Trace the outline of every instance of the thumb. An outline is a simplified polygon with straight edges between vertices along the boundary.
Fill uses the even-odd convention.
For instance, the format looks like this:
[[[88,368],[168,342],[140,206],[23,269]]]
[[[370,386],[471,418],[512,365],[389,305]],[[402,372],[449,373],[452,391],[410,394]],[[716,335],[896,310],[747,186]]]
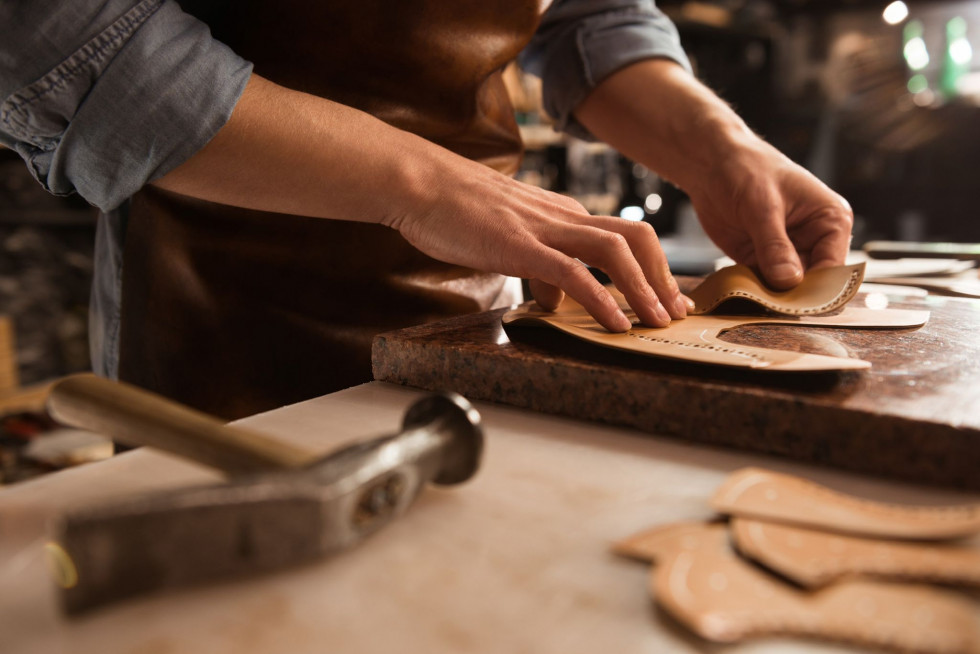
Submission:
[[[771,218],[760,225],[760,229],[753,236],[753,242],[760,271],[766,283],[775,289],[780,290],[792,288],[801,282],[803,278],[803,265],[797,252],[786,232],[781,220],[775,220]]]

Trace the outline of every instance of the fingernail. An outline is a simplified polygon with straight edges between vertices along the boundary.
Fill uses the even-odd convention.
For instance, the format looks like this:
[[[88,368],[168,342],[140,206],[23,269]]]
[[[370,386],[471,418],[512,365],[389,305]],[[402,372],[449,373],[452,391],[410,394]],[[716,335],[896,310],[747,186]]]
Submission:
[[[682,295],[675,296],[674,305],[675,311],[679,317],[686,317],[687,313],[689,309],[689,304],[690,300],[685,301],[685,297]]]
[[[671,320],[671,317],[665,308],[662,304],[658,302],[654,311],[655,314],[660,321],[668,325]]]
[[[614,315],[614,319],[616,330],[614,331],[623,332],[629,331],[632,327],[632,324],[625,314],[625,313],[620,310]]]
[[[802,271],[794,264],[787,262],[774,265],[770,271],[770,277],[774,279],[789,281],[794,281],[802,277]]]

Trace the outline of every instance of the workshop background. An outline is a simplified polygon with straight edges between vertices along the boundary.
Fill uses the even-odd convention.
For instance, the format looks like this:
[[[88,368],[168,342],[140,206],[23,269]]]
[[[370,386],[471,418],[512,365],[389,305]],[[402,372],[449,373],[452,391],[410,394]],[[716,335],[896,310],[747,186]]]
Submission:
[[[790,0],[659,1],[658,5],[675,20],[698,76],[738,110],[751,127],[848,198],[856,213],[854,247],[872,239],[980,242],[977,172],[980,165],[980,59],[972,50],[980,40],[980,1]],[[94,211],[78,198],[57,198],[44,193],[15,153],[0,148],[0,418],[19,408],[4,399],[56,377],[89,368],[86,326],[95,224]],[[677,273],[706,273],[718,252],[704,238],[684,194],[646,170],[600,145],[581,142],[554,133],[541,110],[536,80],[510,69],[509,83],[528,148],[521,179],[579,198],[591,211],[650,221],[662,236]]]

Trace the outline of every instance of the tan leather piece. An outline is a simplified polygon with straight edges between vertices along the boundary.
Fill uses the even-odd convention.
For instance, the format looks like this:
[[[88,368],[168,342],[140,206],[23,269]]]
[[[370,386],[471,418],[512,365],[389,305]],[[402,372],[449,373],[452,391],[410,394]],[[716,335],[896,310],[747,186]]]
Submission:
[[[132,201],[124,253],[119,378],[218,416],[234,419],[371,380],[370,346],[377,333],[510,304],[502,277],[436,261],[415,249],[395,231],[378,225],[344,220],[322,220],[248,210],[200,201],[146,186]],[[500,72],[528,43],[540,20],[539,0],[420,0],[242,1],[181,0],[181,8],[204,20],[217,38],[254,64],[256,73],[282,85],[355,107],[462,155],[506,173],[517,172],[523,155],[520,135]],[[378,193],[384,196],[386,180],[377,180]]]
[[[657,560],[650,588],[657,602],[695,633],[712,641],[730,642],[761,635],[796,635],[894,650],[950,654],[980,652],[980,637],[971,604],[959,596],[925,587],[858,580],[841,582],[820,591],[804,591],[783,582],[740,558],[730,545],[725,524],[688,523],[654,529],[627,540],[618,549]]]
[[[656,563],[649,586],[655,600],[683,624],[704,638],[721,642],[731,642],[762,635],[795,635],[905,652],[980,653],[980,627],[973,604],[960,595],[926,586],[880,581],[855,575],[881,575],[896,579],[920,579],[976,585],[980,578],[980,551],[963,544],[943,545],[872,540],[735,517],[731,522],[687,522],[655,527],[614,544],[615,553]],[[822,494],[832,494],[832,506],[843,506],[845,519],[854,519],[848,511],[856,502],[866,514],[872,504],[871,521],[875,523],[876,514],[917,514],[920,508],[879,505],[844,496],[798,478],[759,469],[735,471],[719,489],[721,497],[745,497],[744,489],[762,489],[762,500],[788,514],[828,516]],[[817,508],[801,501],[800,493],[783,492],[803,484],[810,500],[816,488]],[[757,485],[759,479],[780,480],[783,484]],[[751,558],[783,576],[773,574],[747,560]],[[937,507],[934,512],[941,514],[948,509]]]
[[[910,581],[922,581],[980,587],[980,546],[975,545],[899,542],[843,535],[757,520],[737,518],[729,523],[733,540],[738,552],[803,586],[816,589],[845,577],[862,576]]]
[[[980,281],[973,279],[956,278],[950,279],[923,277],[896,277],[892,278],[884,278],[879,282],[900,286],[910,286],[920,288],[936,294],[958,297],[980,298]]]
[[[696,549],[700,543],[705,530],[717,527],[725,529],[727,525],[723,522],[692,522],[673,523],[648,529],[614,543],[612,549],[616,554],[642,561],[661,564],[679,552]]]
[[[731,344],[718,338],[726,331],[742,325],[770,324],[826,327],[887,329],[917,327],[928,321],[929,312],[888,309],[874,310],[847,306],[840,314],[825,316],[810,315],[792,316],[736,316],[692,315],[682,320],[672,321],[666,328],[654,328],[637,325],[634,314],[619,291],[610,286],[612,293],[635,326],[626,333],[610,333],[602,327],[575,301],[567,297],[553,313],[530,302],[506,313],[502,320],[504,325],[517,324],[547,326],[594,344],[644,355],[669,358],[707,364],[771,371],[806,371],[851,370],[868,368],[872,365],[864,360]]]
[[[745,468],[734,473],[718,488],[711,501],[712,508],[723,514],[809,527],[841,533],[888,538],[924,540],[937,540],[966,537],[980,532],[980,504],[967,504],[956,506],[911,506],[887,504],[850,496],[797,477],[756,468]]]
[[[739,299],[750,301],[765,309],[786,315],[811,315],[827,313],[839,309],[852,299],[857,292],[864,277],[865,262],[857,264],[831,267],[808,271],[800,285],[785,291],[777,291],[767,288],[751,269],[743,265],[734,265],[720,269],[707,277],[698,287],[687,295],[696,303],[692,314],[702,314],[711,312],[728,300]]]

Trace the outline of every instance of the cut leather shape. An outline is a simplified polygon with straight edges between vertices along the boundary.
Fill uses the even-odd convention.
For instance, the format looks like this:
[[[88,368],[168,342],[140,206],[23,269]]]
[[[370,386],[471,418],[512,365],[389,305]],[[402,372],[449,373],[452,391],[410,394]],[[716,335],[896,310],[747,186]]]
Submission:
[[[667,327],[657,328],[636,325],[625,333],[613,333],[600,326],[578,302],[567,297],[555,311],[547,311],[531,301],[507,312],[502,319],[504,325],[533,325],[550,327],[597,345],[644,355],[668,358],[706,364],[784,372],[788,371],[801,372],[866,369],[872,366],[869,362],[859,359],[821,355],[733,344],[718,338],[726,331],[742,325],[771,324],[824,327],[885,329],[919,327],[928,320],[929,312],[888,309],[874,310],[848,306],[839,314],[827,316],[808,315],[794,316],[738,316],[690,315],[686,319],[672,321]],[[631,320],[635,323],[636,317],[619,291],[609,286],[610,291]]]
[[[730,523],[732,537],[738,552],[804,587],[819,588],[847,576],[862,576],[909,581],[922,581],[980,587],[980,547],[966,545],[899,542],[850,536],[749,519],[737,518]]]
[[[720,513],[862,536],[923,540],[938,540],[965,537],[980,532],[980,503],[955,506],[907,506],[882,503],[850,496],[797,477],[755,468],[745,468],[731,474],[713,496],[710,506]]]
[[[980,281],[960,278],[947,279],[924,277],[894,277],[880,280],[884,283],[892,285],[917,287],[935,294],[952,296],[957,297],[980,298]]]
[[[617,545],[617,551],[657,562],[649,587],[656,601],[682,623],[699,635],[712,641],[733,642],[754,636],[773,635],[796,635],[894,650],[936,653],[975,652],[980,645],[972,604],[958,596],[925,587],[859,580],[845,581],[816,592],[794,588],[740,558],[730,546],[725,524],[686,523],[649,530]]]
[[[857,292],[864,277],[865,262],[852,265],[838,266],[808,271],[800,285],[785,291],[776,291],[768,288],[751,269],[743,265],[735,265],[723,268],[709,275],[698,287],[687,295],[695,302],[695,308],[690,313],[697,315],[710,312],[723,303],[732,299],[747,300],[767,310],[786,315],[817,315],[837,310],[850,301]]]

